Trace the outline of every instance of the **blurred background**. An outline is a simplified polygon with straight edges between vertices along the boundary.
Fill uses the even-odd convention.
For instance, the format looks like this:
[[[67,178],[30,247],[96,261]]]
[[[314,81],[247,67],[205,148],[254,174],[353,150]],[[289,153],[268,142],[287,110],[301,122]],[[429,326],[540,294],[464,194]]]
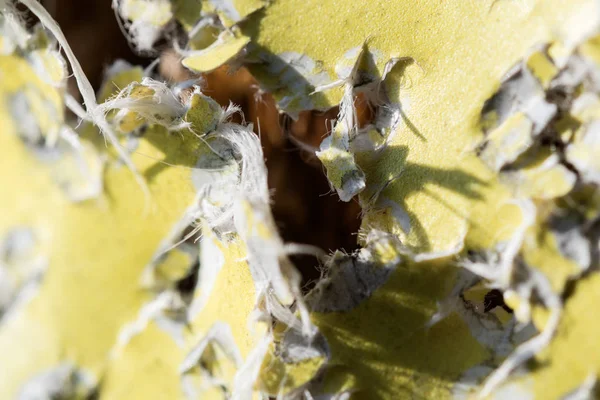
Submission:
[[[322,166],[310,149],[317,149],[323,138],[327,135],[338,110],[334,108],[325,112],[303,112],[297,121],[279,113],[271,96],[260,91],[256,82],[244,67],[234,71],[225,66],[204,76],[203,92],[225,106],[232,102],[242,107],[246,122],[254,124],[255,131],[260,134],[267,165],[269,186],[272,190],[272,210],[284,241],[312,244],[326,251],[341,250],[351,252],[357,248],[357,234],[360,224],[360,208],[356,200],[346,203],[341,202],[336,194],[331,191]],[[41,2],[59,23],[86,74],[96,89],[100,87],[105,69],[118,59],[124,59],[133,64],[148,66],[156,57],[160,57],[159,71],[164,80],[173,83],[193,78],[193,74],[181,66],[180,59],[165,40],[159,43],[156,55],[152,57],[136,54],[130,47],[119,27],[110,0],[42,0]],[[292,259],[303,274],[305,287],[309,287],[312,281],[319,277],[318,263],[309,256],[296,256]],[[371,117],[369,110],[358,101],[359,115],[364,125]],[[80,98],[73,79],[69,83],[69,90],[76,98]]]

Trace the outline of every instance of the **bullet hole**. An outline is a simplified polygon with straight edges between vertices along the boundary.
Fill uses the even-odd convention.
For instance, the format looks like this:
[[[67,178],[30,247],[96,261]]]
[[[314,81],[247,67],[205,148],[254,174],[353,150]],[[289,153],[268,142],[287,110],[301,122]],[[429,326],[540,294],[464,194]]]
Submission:
[[[497,289],[493,289],[487,293],[484,298],[484,312],[489,312],[497,307],[501,307],[507,312],[511,314],[514,312],[510,307],[508,307],[504,301],[503,293]]]
[[[253,124],[255,132],[260,135],[268,171],[268,183],[272,193],[272,210],[280,234],[284,241],[314,245],[327,252],[338,250],[352,252],[358,248],[357,235],[360,225],[360,207],[357,201],[341,202],[327,181],[323,167],[310,149],[316,149],[329,132],[338,112],[337,107],[326,111],[303,111],[297,120],[282,118],[271,95],[262,91],[253,76],[244,68],[233,70],[224,66],[203,76],[202,91],[223,106],[233,103],[242,107],[244,122]],[[98,13],[85,14],[95,17],[94,21],[78,22],[71,11],[72,0],[58,0],[55,14],[85,72],[97,90],[100,86],[104,69],[110,60],[121,58],[136,65],[147,65],[154,60],[133,53],[115,21],[113,10],[100,0],[92,2],[94,10],[99,9]],[[171,85],[199,77],[181,65],[181,58],[172,50],[163,50],[157,70]],[[321,276],[319,261],[312,256],[294,256],[289,257],[303,275],[303,286],[306,290]],[[364,101],[356,101],[357,111],[361,125],[374,115]],[[195,283],[198,268],[194,268],[194,272],[176,284],[184,291],[191,290]],[[241,116],[235,115],[233,122],[243,123]],[[145,133],[143,128],[134,135],[141,136]],[[97,35],[99,25],[103,26],[101,35]],[[290,123],[282,124],[287,119]]]

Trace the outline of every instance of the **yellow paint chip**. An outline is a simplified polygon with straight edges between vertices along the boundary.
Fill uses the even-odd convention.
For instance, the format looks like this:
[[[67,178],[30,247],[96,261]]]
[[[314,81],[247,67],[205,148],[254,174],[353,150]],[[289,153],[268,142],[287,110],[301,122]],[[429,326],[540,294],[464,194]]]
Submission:
[[[220,105],[210,98],[199,93],[194,93],[190,100],[189,110],[186,113],[184,120],[190,123],[190,129],[198,135],[204,135],[216,129],[220,115],[222,112]]]
[[[525,63],[532,73],[537,78],[544,88],[548,87],[551,80],[557,75],[559,71],[552,61],[548,58],[544,52],[540,51],[535,51],[526,59]]]
[[[259,390],[272,396],[283,395],[289,394],[293,390],[306,384],[313,378],[321,367],[327,362],[323,357],[315,357],[295,363],[286,363],[273,353],[272,347],[264,359],[262,365],[258,386]]]
[[[205,49],[197,52],[186,57],[182,60],[182,64],[186,67],[197,72],[209,72],[228,62],[238,55],[250,41],[249,37],[242,35],[234,35],[228,32],[225,32],[220,35],[218,40]]]

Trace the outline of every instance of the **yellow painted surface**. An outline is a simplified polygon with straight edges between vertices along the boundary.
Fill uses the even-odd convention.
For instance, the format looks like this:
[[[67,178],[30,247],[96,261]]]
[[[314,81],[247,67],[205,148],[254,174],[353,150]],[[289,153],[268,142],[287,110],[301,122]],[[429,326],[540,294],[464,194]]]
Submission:
[[[101,395],[101,399],[138,399],[142,400],[155,398],[174,399],[185,399],[180,383],[179,366],[184,356],[184,350],[176,345],[172,338],[165,332],[160,330],[155,323],[150,323],[143,333],[134,337],[123,351],[110,360],[109,366],[103,380]]]
[[[62,109],[60,97],[57,91],[41,83],[29,67],[17,57],[9,56],[0,58],[0,74],[5,75],[10,72],[13,79],[2,79],[0,87],[2,145],[3,149],[2,168],[10,173],[0,174],[0,184],[5,192],[12,195],[0,197],[0,207],[5,210],[0,217],[0,232],[5,233],[9,228],[30,227],[40,239],[49,266],[43,282],[33,299],[0,327],[0,348],[4,355],[0,367],[4,371],[0,393],[0,398],[11,398],[22,384],[35,374],[67,359],[98,376],[106,365],[108,352],[115,342],[116,336],[121,326],[135,317],[138,309],[151,296],[140,288],[139,279],[142,271],[164,238],[192,200],[194,191],[188,168],[166,168],[159,160],[176,159],[180,166],[191,166],[196,162],[195,149],[198,142],[190,136],[172,135],[149,130],[132,157],[137,167],[146,178],[152,194],[149,204],[128,170],[116,160],[109,161],[104,174],[105,189],[101,197],[78,204],[70,202],[50,177],[48,168],[21,141],[15,133],[16,126],[7,106],[8,96],[28,84],[40,89],[58,110]],[[103,139],[97,138],[98,150],[105,151]],[[50,118],[47,114],[35,114],[45,124],[43,117]]]
[[[562,318],[556,334],[549,346],[536,356],[535,363],[536,368],[526,376],[513,378],[507,384],[517,383],[524,386],[527,380],[533,381],[533,391],[536,399],[559,398],[576,389],[591,375],[597,375],[600,368],[600,356],[597,338],[600,333],[600,325],[595,323],[596,305],[600,296],[600,276],[596,273],[578,281],[572,295],[568,300],[564,308]]]
[[[368,209],[361,224],[364,234],[376,229],[392,234],[414,254],[447,252],[488,251],[511,238],[525,217],[512,200],[533,197],[542,211],[574,188],[574,178],[562,164],[541,170],[546,153],[518,173],[520,177],[500,175],[475,152],[490,121],[480,119],[484,103],[497,92],[505,73],[523,60],[545,88],[557,72],[552,60],[571,53],[569,47],[597,27],[598,4],[595,0],[485,1],[443,2],[319,0],[265,2],[254,0],[230,2],[240,18],[216,8],[228,28],[210,47],[183,60],[183,65],[198,72],[207,72],[242,55],[253,75],[274,95],[281,109],[292,114],[308,109],[327,109],[342,101],[341,84],[315,94],[314,88],[340,79],[357,49],[365,45],[372,59],[363,59],[359,69],[375,81],[383,75],[387,61],[396,57],[410,57],[414,62],[400,62],[382,82],[390,101],[401,108],[400,122],[387,148],[377,154],[368,151],[355,154],[358,166],[366,173],[367,188],[358,198],[365,205],[377,189],[386,186],[380,195],[399,206],[410,218],[410,229],[405,233],[392,212]],[[199,139],[190,132],[167,133],[165,129],[149,128],[141,138],[131,158],[147,181],[152,194],[149,204],[128,170],[105,149],[102,138],[89,132],[81,139],[109,155],[102,196],[79,204],[70,202],[53,180],[48,168],[17,137],[15,119],[9,112],[10,96],[19,91],[26,93],[35,120],[45,134],[62,126],[62,94],[42,81],[27,62],[16,56],[1,56],[0,61],[0,84],[0,134],[2,138],[2,168],[12,173],[0,175],[0,187],[13,195],[0,197],[0,227],[0,235],[13,227],[30,226],[41,241],[41,250],[48,260],[48,272],[33,299],[0,328],[0,369],[9,385],[0,385],[0,399],[13,397],[21,384],[40,371],[67,359],[106,381],[105,398],[148,398],[158,393],[177,399],[182,391],[178,367],[186,354],[219,320],[228,324],[243,359],[247,357],[265,331],[262,325],[253,334],[247,320],[256,306],[255,286],[248,265],[246,243],[237,235],[210,238],[226,258],[202,310],[191,319],[182,348],[153,322],[110,359],[118,333],[154,295],[139,286],[142,272],[195,195],[190,172],[201,152]],[[327,341],[331,359],[316,358],[295,366],[281,365],[272,348],[262,364],[261,381],[254,387],[275,394],[281,386],[287,392],[308,381],[323,366],[322,394],[353,390],[353,398],[390,399],[407,397],[450,398],[457,382],[471,367],[500,360],[478,341],[459,315],[453,312],[431,327],[426,326],[455,286],[458,259],[447,257],[437,261],[399,263],[387,281],[358,306],[345,312],[311,313],[311,317]],[[558,331],[550,344],[534,360],[541,365],[522,380],[510,379],[543,399],[564,394],[581,384],[590,372],[597,373],[598,327],[592,315],[600,281],[596,272],[576,282],[574,292],[567,299]],[[561,256],[556,241],[540,217],[526,235],[521,251],[524,262],[544,274],[557,293],[578,271],[574,263]],[[517,114],[487,138],[503,153],[515,155],[530,144],[525,136],[507,144],[505,133],[515,127],[528,131]],[[216,126],[212,105],[195,97],[186,118],[200,135]],[[339,187],[352,154],[331,152],[323,158],[332,184]],[[267,241],[276,233],[263,221],[255,221],[250,203],[243,203],[250,228],[246,233]],[[171,18],[171,6],[150,17],[141,15],[140,1],[130,0],[132,19],[148,17],[153,25],[162,26]],[[166,275],[178,277],[186,259],[175,257],[164,265]],[[393,250],[375,247],[375,262],[386,263],[398,256]],[[597,61],[597,38],[592,38],[580,50]],[[548,319],[548,311],[534,306],[534,321],[541,328]],[[571,150],[572,155],[594,162],[584,144]],[[60,65],[48,60],[51,79],[60,79]],[[598,200],[589,202],[586,218],[596,217]],[[583,121],[597,116],[594,107],[577,115]],[[567,126],[560,136],[580,138],[581,133]],[[127,132],[142,125],[135,117],[121,129]],[[229,389],[233,386],[235,370],[227,369],[225,380]],[[529,300],[508,296],[509,306]],[[547,44],[549,55],[531,51]],[[295,299],[281,299],[286,305]]]
[[[325,385],[344,386],[359,390],[354,396],[358,398],[392,399],[414,396],[426,398],[448,398],[454,382],[466,370],[489,358],[490,354],[470,333],[468,327],[455,313],[427,330],[426,325],[437,309],[436,300],[442,300],[454,283],[455,271],[451,266],[433,263],[398,266],[386,284],[377,290],[371,297],[349,312],[313,313],[313,320],[327,339],[332,354],[329,366],[344,366],[345,372],[342,379],[338,374],[327,375],[327,379],[333,379],[336,383],[326,381]]]

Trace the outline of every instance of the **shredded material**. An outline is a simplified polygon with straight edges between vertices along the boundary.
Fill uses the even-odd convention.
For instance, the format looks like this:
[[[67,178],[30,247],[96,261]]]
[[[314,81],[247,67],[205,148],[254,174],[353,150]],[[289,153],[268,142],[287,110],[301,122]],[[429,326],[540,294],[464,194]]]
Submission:
[[[3,168],[0,183],[7,194],[0,201],[0,317],[0,368],[7,375],[0,388],[1,398],[133,398],[166,397],[316,399],[393,398],[592,398],[597,394],[599,329],[592,316],[599,286],[600,190],[600,3],[596,0],[545,0],[524,5],[506,1],[456,2],[422,1],[406,12],[409,1],[335,2],[280,0],[112,0],[112,7],[124,35],[137,54],[155,56],[166,50],[183,77],[179,83],[162,76],[162,56],[145,68],[117,60],[107,69],[101,89],[96,94],[60,27],[37,0],[0,1],[0,102]],[[305,113],[340,107],[319,147],[290,136],[298,148],[318,157],[337,200],[358,203],[362,210],[357,250],[352,252],[283,240],[271,209],[272,195],[260,131],[280,128],[275,117],[271,128],[233,121],[261,120],[268,106],[288,119],[304,118]],[[240,104],[226,103],[212,73],[227,64],[230,71],[245,67],[252,75]],[[292,261],[296,255],[309,256],[319,277],[306,283]],[[66,93],[67,64],[56,47],[63,49],[84,104]],[[29,32],[15,7],[20,3],[41,22]],[[103,152],[98,130],[116,151]],[[75,123],[64,116],[67,108],[77,117]]]

